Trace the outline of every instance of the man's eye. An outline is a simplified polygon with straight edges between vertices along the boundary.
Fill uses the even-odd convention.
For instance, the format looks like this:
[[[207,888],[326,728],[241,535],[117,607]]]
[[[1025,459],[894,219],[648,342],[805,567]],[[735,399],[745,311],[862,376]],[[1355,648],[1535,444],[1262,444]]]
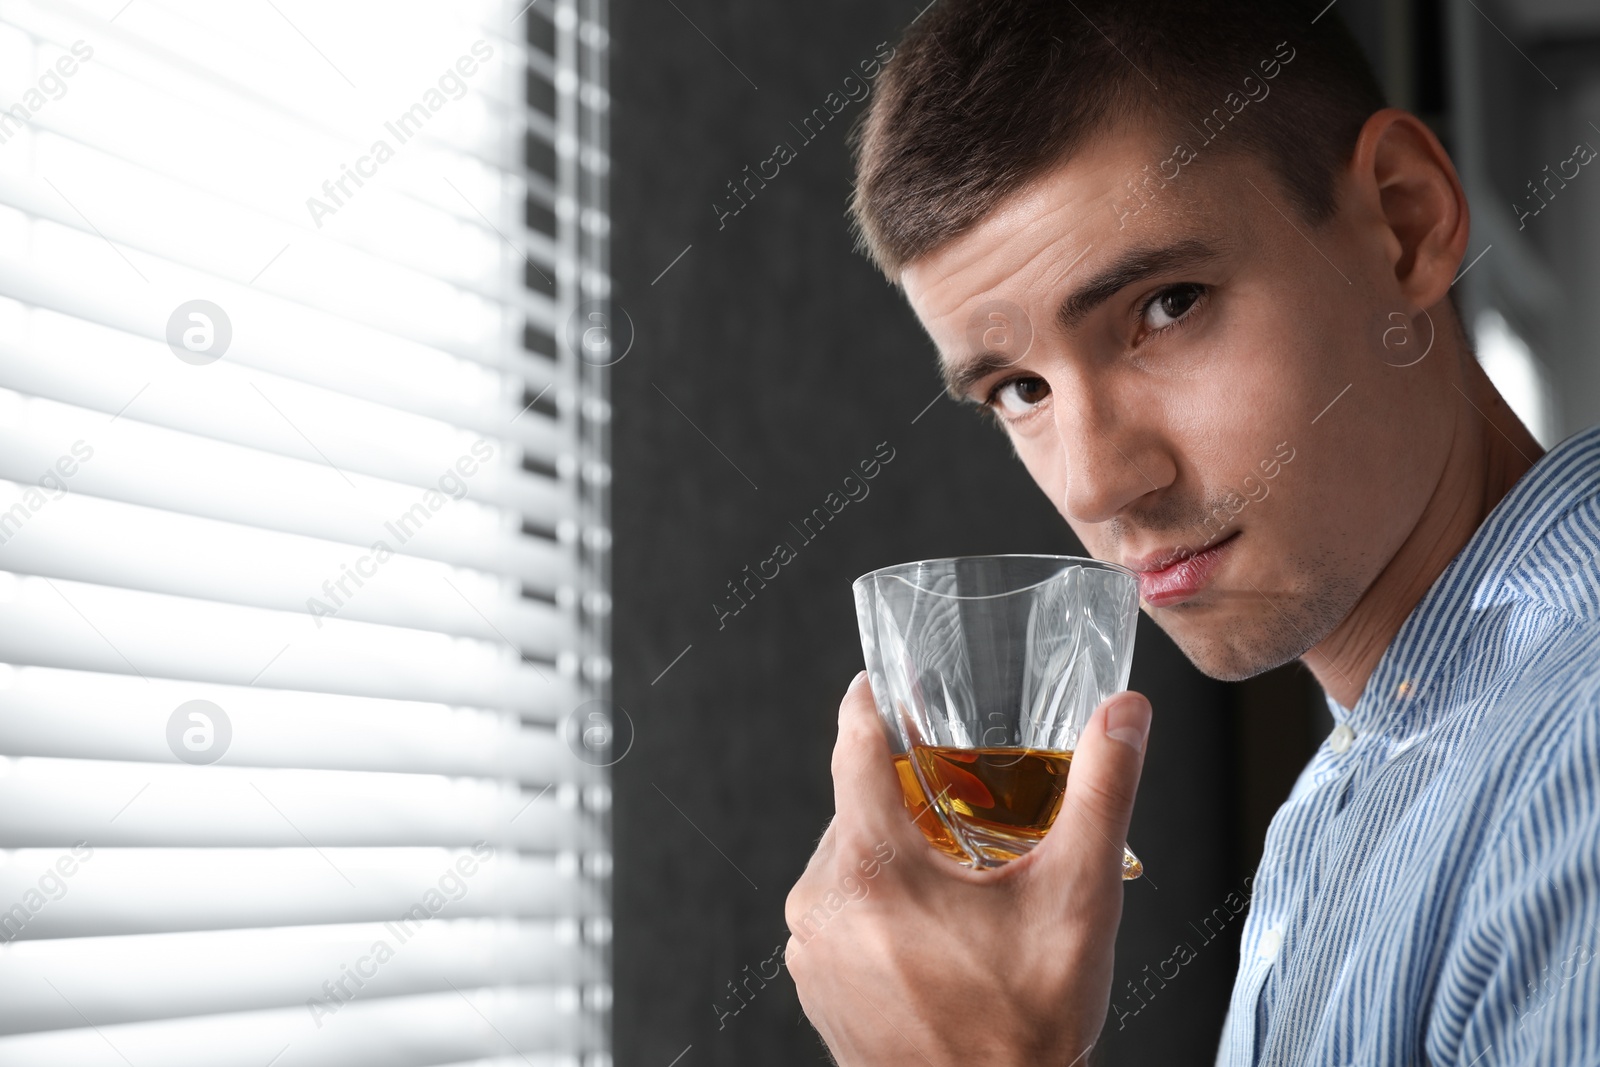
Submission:
[[[1207,287],[1198,283],[1185,283],[1165,288],[1156,294],[1145,307],[1143,315],[1143,325],[1152,332],[1174,325],[1185,317],[1205,293]]]
[[[987,401],[990,406],[997,407],[1007,416],[1014,417],[1026,415],[1050,394],[1049,384],[1039,377],[1024,377],[1012,379],[1000,384],[992,391]]]

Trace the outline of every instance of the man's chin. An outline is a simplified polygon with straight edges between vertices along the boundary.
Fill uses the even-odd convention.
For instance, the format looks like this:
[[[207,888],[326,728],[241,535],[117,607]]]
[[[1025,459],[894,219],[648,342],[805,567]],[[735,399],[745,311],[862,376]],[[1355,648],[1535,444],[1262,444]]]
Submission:
[[[1285,617],[1241,619],[1235,613],[1216,610],[1214,602],[1210,605],[1190,602],[1173,608],[1146,609],[1148,613],[1200,672],[1215,680],[1231,682],[1240,681],[1269,671],[1297,659],[1314,644]]]

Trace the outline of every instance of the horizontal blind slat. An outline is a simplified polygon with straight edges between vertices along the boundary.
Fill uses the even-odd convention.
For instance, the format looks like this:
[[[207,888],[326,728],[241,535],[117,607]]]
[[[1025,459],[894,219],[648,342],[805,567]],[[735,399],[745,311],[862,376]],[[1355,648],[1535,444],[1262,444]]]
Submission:
[[[371,549],[380,540],[390,551],[512,577],[544,591],[557,587],[572,570],[571,554],[553,541],[522,535],[519,514],[472,499],[473,491],[488,495],[496,481],[523,477],[481,465],[470,480],[448,467],[433,488],[420,489],[318,463],[271,454],[152,427],[124,417],[111,423],[77,409],[61,409],[42,427],[19,427],[0,418],[0,478],[35,488],[52,473],[72,492]],[[12,506],[0,520],[0,536],[21,537],[52,501],[40,491],[22,512]],[[573,508],[570,496],[550,490],[547,507],[532,507],[529,521],[559,529]],[[247,494],[234,489],[241,477],[254,488]],[[456,499],[463,485],[467,495]]]
[[[547,726],[526,726],[515,713],[466,706],[243,686],[232,686],[26,666],[7,668],[0,694],[0,752],[15,755],[162,763],[172,761],[166,726],[181,705],[193,700],[210,701],[229,719],[231,739],[220,761],[230,766],[375,771],[510,779],[537,787],[554,782],[598,782],[592,762],[579,761],[560,732]]]
[[[432,846],[463,849],[481,841],[506,841],[523,851],[593,850],[601,845],[591,816],[556,799],[554,791],[529,792],[496,781],[373,773],[79,761],[28,757],[13,759],[0,784],[0,836],[17,847],[64,848],[83,841],[91,847],[229,847]],[[341,880],[349,876],[329,865]]]
[[[553,308],[529,307],[514,315],[503,310],[471,325],[467,341],[448,346],[431,345],[279,299],[252,288],[201,275],[174,278],[154,294],[99,237],[79,229],[32,219],[11,207],[0,207],[0,291],[15,300],[165,344],[168,317],[199,288],[226,310],[233,337],[222,358],[339,391],[462,424],[484,419],[484,410],[514,414],[520,407],[507,389],[508,373],[540,389],[557,383],[557,366],[548,356],[508,348],[504,340],[528,322],[550,337],[558,334]],[[31,246],[31,255],[18,259],[17,248]]]
[[[10,1067],[60,1067],[64,1064],[124,1064],[124,1059],[167,1067],[261,1067],[279,1057],[272,1067],[421,1067],[502,1054],[508,1044],[527,1053],[516,1061],[536,1067],[573,1067],[573,1061],[558,1054],[593,1046],[599,1031],[593,1020],[570,1011],[559,991],[540,989],[466,989],[460,991],[351,1003],[318,1030],[304,1006],[91,1028],[81,1026],[73,1029],[0,1038],[0,1062]]]
[[[32,488],[0,480],[0,566],[16,572],[301,614],[310,619],[336,614],[340,618],[510,643],[539,659],[551,661],[570,643],[571,616],[545,602],[522,597],[519,584],[491,573],[470,571],[385,548],[379,551],[67,493],[28,515],[27,523],[7,532],[6,513],[26,504]]]
[[[0,604],[0,662],[183,680],[431,701],[514,711],[530,719],[553,721],[579,703],[571,684],[549,666],[521,660],[507,645],[336,618],[327,619],[40,577],[22,577],[17,584],[17,600]]]
[[[575,862],[559,862],[555,856],[502,852],[481,863],[470,850],[423,847],[325,848],[322,855],[312,848],[87,848],[76,858],[70,849],[25,849],[13,851],[0,869],[0,941],[386,921],[407,913],[430,888],[439,888],[450,918],[497,917],[512,919],[577,920],[599,912],[598,904],[586,890]],[[344,871],[356,888],[344,882],[337,871]]]
[[[145,423],[300,458],[318,458],[307,442],[313,442],[340,466],[412,485],[429,484],[480,436],[551,466],[570,443],[555,419],[537,410],[524,410],[520,394],[495,418],[484,406],[456,407],[440,402],[438,414],[419,413],[226,360],[202,369],[179,365],[167,345],[39,309],[12,317],[0,342],[0,387],[112,416],[129,412]],[[18,344],[17,334],[25,332],[29,338]]]
[[[198,933],[175,933],[13,942],[7,950],[7,966],[0,970],[0,1035],[72,1027],[86,1017],[101,1026],[155,1019],[317,1003],[330,1019],[349,1006],[334,983],[343,982],[355,1002],[438,992],[504,982],[531,985],[592,981],[599,973],[592,953],[580,944],[562,942],[550,924],[484,919],[396,919],[389,922]],[[373,973],[346,977],[359,966]]]
[[[318,271],[312,276],[320,291],[331,287],[338,298],[329,310],[301,300],[279,297],[248,283],[250,273],[284,250],[280,232],[255,234],[250,242],[257,253],[241,264],[234,249],[227,263],[218,262],[203,270],[186,265],[145,231],[145,223],[105,221],[110,232],[49,204],[40,194],[18,190],[10,195],[32,211],[11,207],[6,228],[14,233],[28,223],[35,227],[29,255],[43,275],[33,290],[46,305],[70,301],[71,291],[89,289],[108,302],[145,302],[147,323],[164,326],[165,314],[198,290],[207,292],[233,316],[241,341],[277,340],[292,331],[291,342],[314,349],[325,346],[329,335],[362,336],[386,348],[420,347],[468,360],[481,360],[483,350],[499,348],[506,332],[526,319],[554,332],[554,302],[542,293],[524,290],[511,294],[509,303],[473,294],[436,278],[423,279],[396,264],[342,272]],[[88,190],[73,185],[60,191],[72,203],[87,201],[93,208],[121,194],[114,189]],[[78,277],[60,281],[59,269],[75,267]],[[338,290],[357,283],[349,275],[361,280],[363,289]],[[495,246],[496,260],[513,253]]]
[[[226,25],[202,6],[149,2],[138,19],[108,22],[103,10],[68,0],[16,0],[7,7],[6,22],[37,38],[63,46],[88,34],[127,70],[176,97],[222,102],[241,123],[275,120],[289,130],[334,132],[363,113],[361,96],[330,97],[326,89],[339,83],[336,71],[322,66],[310,80],[304,76],[311,65],[292,45],[305,46],[292,24],[270,9],[247,6],[228,11]],[[518,26],[508,26],[498,5],[460,3],[412,8],[408,16],[398,4],[386,7],[397,23],[426,21],[430,37],[421,43],[407,30],[365,25],[343,27],[369,39],[387,37],[400,46],[436,48],[452,58],[455,40],[490,39],[496,50],[509,50],[508,62],[522,64],[532,52],[522,41]],[[473,89],[515,109],[521,102],[499,92],[499,83],[478,82]],[[388,86],[409,89],[415,78],[378,70]],[[356,17],[353,10],[328,4],[326,14]],[[477,147],[489,138],[477,136],[462,142],[464,148]]]
[[[29,215],[98,236],[61,196],[97,203],[110,185],[142,202],[141,217],[99,232],[138,257],[166,262],[173,272],[196,271],[244,284],[317,312],[350,317],[404,336],[427,326],[401,300],[425,299],[424,312],[453,289],[496,307],[523,307],[531,298],[522,292],[505,293],[495,282],[506,260],[527,260],[553,276],[558,257],[551,237],[535,229],[522,227],[496,232],[477,212],[504,199],[515,202],[527,194],[523,184],[493,172],[486,174],[448,156],[438,160],[437,188],[419,188],[414,195],[383,186],[361,192],[359,217],[338,231],[306,230],[307,214],[303,201],[240,199],[262,191],[241,190],[236,182],[219,189],[196,184],[207,175],[151,156],[165,148],[126,140],[104,144],[105,115],[85,116],[75,123],[70,115],[50,111],[13,137],[27,145],[47,173],[94,174],[93,183],[79,181],[68,190],[34,189],[18,177],[5,175],[5,202]],[[354,223],[378,215],[411,234],[428,238],[442,258],[431,262],[419,256],[416,242],[404,246],[393,236]],[[219,248],[173,229],[180,224],[193,229],[237,234],[237,243]],[[378,274],[394,292],[375,304],[372,294],[353,287],[355,278]],[[270,256],[291,251],[283,270],[269,270]],[[326,197],[314,183],[326,179],[304,176],[305,192]],[[120,96],[121,87],[107,86],[104,90]]]

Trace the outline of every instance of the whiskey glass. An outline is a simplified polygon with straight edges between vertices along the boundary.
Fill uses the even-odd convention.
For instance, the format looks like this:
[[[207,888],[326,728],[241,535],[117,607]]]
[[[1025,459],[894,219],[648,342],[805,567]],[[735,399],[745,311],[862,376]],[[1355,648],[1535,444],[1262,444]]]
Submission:
[[[1095,559],[1054,555],[997,555],[944,558],[900,564],[872,571],[852,583],[861,638],[872,693],[888,740],[910,815],[933,847],[968,867],[995,868],[1023,854],[1045,836],[1062,807],[1072,752],[1097,704],[1127,687],[1138,615],[1137,580],[1131,570]],[[1123,878],[1142,874],[1141,862],[1124,846]]]

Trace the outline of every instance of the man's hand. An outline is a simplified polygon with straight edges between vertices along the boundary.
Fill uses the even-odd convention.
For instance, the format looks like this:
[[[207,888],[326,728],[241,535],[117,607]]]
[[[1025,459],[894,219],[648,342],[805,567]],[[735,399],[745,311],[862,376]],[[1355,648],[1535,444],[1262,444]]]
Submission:
[[[785,957],[806,1013],[841,1067],[1064,1067],[1085,1062],[1104,1022],[1109,1002],[1114,941],[1123,905],[1122,851],[1142,764],[1151,711],[1144,696],[1125,691],[1097,708],[1075,750],[1062,811],[1045,839],[1027,854],[995,870],[970,870],[931,848],[909,816],[864,671],[844,695],[832,765],[837,811],[806,870],[789,895],[785,912],[791,933]]]

